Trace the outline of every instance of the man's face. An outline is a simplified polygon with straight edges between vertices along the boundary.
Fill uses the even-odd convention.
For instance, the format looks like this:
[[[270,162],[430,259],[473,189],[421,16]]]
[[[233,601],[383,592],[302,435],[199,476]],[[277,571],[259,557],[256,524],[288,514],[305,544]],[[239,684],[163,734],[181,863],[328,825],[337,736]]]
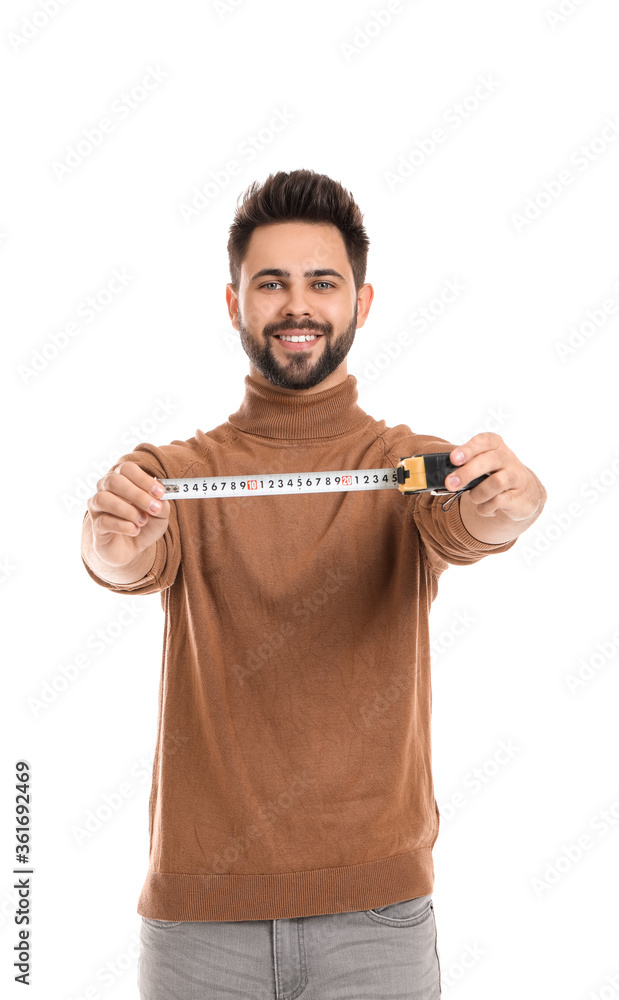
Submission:
[[[227,300],[233,326],[238,329],[243,347],[250,360],[250,374],[260,373],[267,381],[282,388],[299,390],[308,389],[322,382],[342,364],[345,377],[345,358],[353,343],[356,329],[364,324],[373,295],[372,286],[365,284],[356,294],[352,272],[341,233],[334,225],[287,222],[257,227],[253,232],[242,267],[238,294],[231,285],[227,285]],[[277,335],[302,336],[308,334],[315,339],[299,342],[284,341]]]

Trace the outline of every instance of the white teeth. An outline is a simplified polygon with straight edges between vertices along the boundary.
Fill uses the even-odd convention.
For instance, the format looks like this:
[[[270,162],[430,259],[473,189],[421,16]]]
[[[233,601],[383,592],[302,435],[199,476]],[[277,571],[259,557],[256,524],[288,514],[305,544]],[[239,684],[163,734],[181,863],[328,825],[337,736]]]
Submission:
[[[304,335],[298,336],[284,335],[278,335],[278,339],[294,342],[299,342],[308,340],[312,340],[316,339],[317,335]]]

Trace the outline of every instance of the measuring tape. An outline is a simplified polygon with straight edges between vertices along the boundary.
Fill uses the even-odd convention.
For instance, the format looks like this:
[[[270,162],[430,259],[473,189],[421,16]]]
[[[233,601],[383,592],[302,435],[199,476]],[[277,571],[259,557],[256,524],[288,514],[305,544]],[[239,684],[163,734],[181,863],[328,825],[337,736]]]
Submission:
[[[271,473],[234,476],[207,477],[159,480],[165,489],[164,499],[205,498],[232,496],[255,496],[391,489],[397,488],[404,494],[427,492],[437,495],[452,494],[451,499],[480,482],[486,475],[481,476],[456,492],[444,489],[444,481],[447,475],[456,468],[448,459],[449,452],[402,458],[397,467],[370,469],[342,470],[332,470],[297,473]],[[443,504],[443,509],[447,509],[447,504]]]

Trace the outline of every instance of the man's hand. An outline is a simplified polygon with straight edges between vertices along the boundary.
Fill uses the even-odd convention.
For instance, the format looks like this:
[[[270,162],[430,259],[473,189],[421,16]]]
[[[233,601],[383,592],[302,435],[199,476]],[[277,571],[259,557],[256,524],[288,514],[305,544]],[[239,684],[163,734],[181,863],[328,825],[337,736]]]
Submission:
[[[97,492],[86,501],[92,524],[92,549],[96,557],[108,566],[120,568],[134,562],[143,553],[152,548],[167,529],[170,512],[170,501],[163,499],[164,488],[160,482],[134,462],[124,461],[115,470],[107,473],[97,484]]]
[[[476,515],[487,518],[498,516],[500,520],[507,518],[514,522],[531,519],[541,511],[546,499],[546,490],[530,470],[523,465],[498,434],[490,432],[475,434],[469,441],[450,452],[449,457],[452,464],[459,466],[458,471],[450,474],[445,480],[445,488],[455,492],[482,474],[489,476],[471,490],[462,494],[461,501],[468,496],[467,508]]]

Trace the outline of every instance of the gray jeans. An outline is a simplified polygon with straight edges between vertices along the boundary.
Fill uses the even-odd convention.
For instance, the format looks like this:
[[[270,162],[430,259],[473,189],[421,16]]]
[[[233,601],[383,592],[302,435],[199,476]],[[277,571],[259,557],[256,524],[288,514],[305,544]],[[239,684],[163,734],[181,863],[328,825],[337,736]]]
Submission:
[[[438,1000],[441,996],[440,965],[432,895],[426,895],[370,910],[271,920],[170,922],[142,917],[138,966],[138,982],[141,1000],[295,1000],[387,1000]]]

